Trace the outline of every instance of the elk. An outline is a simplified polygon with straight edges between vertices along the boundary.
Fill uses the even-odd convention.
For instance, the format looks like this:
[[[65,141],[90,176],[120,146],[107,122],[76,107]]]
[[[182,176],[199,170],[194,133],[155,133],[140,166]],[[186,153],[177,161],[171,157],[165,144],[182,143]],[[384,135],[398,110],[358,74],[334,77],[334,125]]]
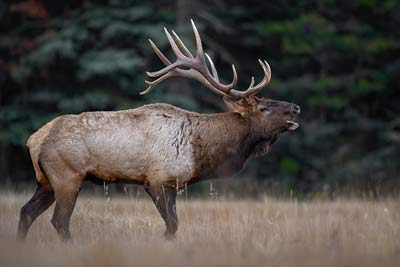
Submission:
[[[299,125],[293,121],[300,112],[299,106],[291,103],[263,98],[255,96],[270,83],[271,73],[270,65],[266,61],[258,60],[265,77],[256,86],[253,76],[249,87],[243,91],[235,89],[237,82],[237,72],[232,64],[233,80],[229,85],[220,82],[217,71],[211,58],[203,52],[201,39],[195,24],[191,20],[196,42],[197,53],[194,57],[177,34],[173,31],[174,39],[165,27],[165,32],[177,60],[172,63],[149,38],[150,44],[158,57],[166,66],[158,71],[146,73],[156,80],[146,81],[148,88],[140,94],[150,93],[157,85],[171,77],[180,76],[196,80],[223,97],[223,102],[230,111],[216,114],[201,114],[184,110],[168,104],[152,104],[129,110],[104,112],[85,112],[78,115],[63,115],[52,120],[30,136],[27,143],[35,171],[38,186],[33,196],[21,209],[18,230],[18,237],[24,240],[33,221],[56,201],[51,223],[63,240],[71,238],[69,228],[70,220],[82,182],[86,179],[96,178],[100,181],[131,183],[143,185],[155,204],[166,225],[165,237],[173,238],[178,226],[175,204],[178,190],[188,185],[204,180],[232,175],[242,169],[248,158],[260,156],[269,152],[271,146],[283,132],[294,131]]]

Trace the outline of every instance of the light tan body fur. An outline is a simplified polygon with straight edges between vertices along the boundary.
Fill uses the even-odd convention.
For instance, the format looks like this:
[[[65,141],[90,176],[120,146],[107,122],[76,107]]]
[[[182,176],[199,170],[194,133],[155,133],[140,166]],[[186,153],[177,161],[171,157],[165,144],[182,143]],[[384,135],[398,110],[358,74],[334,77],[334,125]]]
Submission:
[[[121,180],[139,183],[144,183],[148,177],[156,177],[162,182],[173,177],[180,177],[180,179],[187,180],[191,178],[193,169],[193,153],[190,142],[187,137],[189,129],[187,118],[188,112],[166,105],[151,105],[132,110],[111,112],[89,112],[78,115],[66,115],[55,119],[33,134],[28,142],[37,175],[38,183],[43,184],[48,183],[48,179],[37,166],[39,166],[39,160],[43,161],[43,168],[56,169],[62,169],[62,174],[67,170],[83,177],[91,174],[102,180],[115,182]]]

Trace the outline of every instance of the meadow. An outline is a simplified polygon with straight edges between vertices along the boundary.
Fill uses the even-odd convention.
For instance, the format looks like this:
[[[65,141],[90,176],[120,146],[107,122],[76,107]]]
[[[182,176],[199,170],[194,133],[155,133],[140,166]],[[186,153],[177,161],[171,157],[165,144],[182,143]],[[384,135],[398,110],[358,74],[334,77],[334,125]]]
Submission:
[[[163,239],[164,224],[154,206],[148,198],[126,197],[114,197],[110,200],[100,197],[80,195],[71,222],[72,242],[61,242],[50,222],[53,206],[34,223],[25,242],[18,242],[15,238],[20,208],[30,197],[32,192],[20,193],[2,192],[0,198],[0,266],[255,266],[400,266],[400,199],[388,199],[377,201],[349,199],[309,201],[303,202],[278,200],[266,197],[259,200],[230,200],[216,199],[202,200],[179,198],[177,207],[180,224],[176,239],[169,241]]]

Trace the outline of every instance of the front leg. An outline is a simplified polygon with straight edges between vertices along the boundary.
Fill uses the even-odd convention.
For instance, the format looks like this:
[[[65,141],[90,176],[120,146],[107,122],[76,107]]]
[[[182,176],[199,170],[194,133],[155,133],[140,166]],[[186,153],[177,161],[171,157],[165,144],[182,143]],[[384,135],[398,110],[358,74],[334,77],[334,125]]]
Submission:
[[[178,219],[176,213],[176,200],[177,192],[176,188],[169,185],[159,185],[155,186],[149,185],[145,185],[145,190],[151,197],[153,201],[165,222],[166,226],[165,237],[166,239],[170,239],[174,238],[177,230],[178,224]]]

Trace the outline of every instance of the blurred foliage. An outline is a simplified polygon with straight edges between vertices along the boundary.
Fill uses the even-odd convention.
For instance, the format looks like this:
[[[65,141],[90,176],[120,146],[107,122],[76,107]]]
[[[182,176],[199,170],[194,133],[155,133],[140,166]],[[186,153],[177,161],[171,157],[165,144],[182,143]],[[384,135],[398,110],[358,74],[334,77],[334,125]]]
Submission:
[[[399,191],[400,157],[399,83],[400,71],[400,0],[388,0],[258,1],[237,1],[210,0],[201,2],[191,1],[191,16],[195,18],[202,33],[205,46],[215,60],[223,77],[230,78],[228,63],[233,62],[238,66],[241,89],[246,86],[251,76],[260,72],[255,59],[266,58],[273,69],[272,83],[261,95],[297,103],[302,107],[301,130],[281,138],[267,157],[251,160],[242,176],[252,176],[263,182],[274,184],[278,181],[279,190],[306,192],[343,190],[355,188],[377,194]],[[168,42],[162,30],[163,26],[174,26],[178,13],[175,1],[105,0],[65,1],[46,1],[48,12],[37,17],[30,12],[15,12],[15,1],[6,1],[0,7],[0,64],[2,71],[0,75],[0,156],[2,160],[0,168],[5,178],[18,175],[24,179],[32,174],[28,155],[25,151],[25,143],[28,136],[50,119],[61,114],[95,110],[114,110],[131,108],[154,102],[167,102],[192,110],[203,112],[223,111],[222,101],[200,85],[191,82],[169,81],[146,97],[137,95],[144,88],[145,70],[153,70],[161,66],[147,42],[150,37],[164,51],[168,51]],[[194,44],[189,27],[189,17],[186,26],[176,28],[187,42]],[[22,153],[24,159],[19,162],[15,161]]]

